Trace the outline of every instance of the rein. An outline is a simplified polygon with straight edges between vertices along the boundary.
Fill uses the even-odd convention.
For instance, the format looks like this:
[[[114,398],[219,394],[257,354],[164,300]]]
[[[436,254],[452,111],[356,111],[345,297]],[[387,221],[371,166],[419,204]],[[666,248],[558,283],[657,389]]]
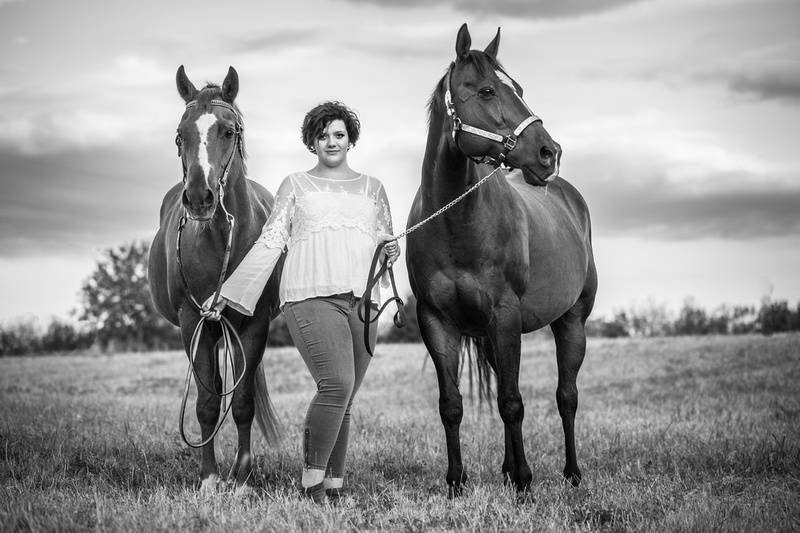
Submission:
[[[236,330],[227,317],[220,315],[211,317],[201,316],[192,336],[190,349],[187,355],[189,362],[182,399],[179,420],[179,430],[184,443],[193,448],[201,448],[213,440],[220,429],[232,406],[232,401],[228,402],[228,396],[232,396],[246,373],[246,361],[242,342]],[[189,442],[184,431],[185,409],[189,394],[191,377],[208,392],[221,398],[223,413],[210,436],[198,444]],[[195,365],[195,361],[204,325],[208,320],[221,322],[223,345],[222,393],[214,390],[199,377]],[[227,210],[224,203],[225,189],[229,172],[237,150],[243,156],[242,134],[243,130],[238,120],[238,114],[233,106],[221,100],[213,100],[207,105],[227,108],[237,116],[235,131],[235,143],[218,184],[219,203],[228,225],[228,233],[223,262],[211,305],[209,309],[213,309],[219,300],[221,289],[225,279],[231,253],[235,218]],[[184,214],[179,221],[176,246],[176,258],[183,287],[190,301],[198,311],[208,310],[201,305],[190,291],[181,260],[181,242],[182,232],[188,219],[188,211],[184,209]],[[225,390],[228,360],[230,360],[232,374],[236,376],[236,367],[233,355],[237,345],[244,358],[241,372],[229,391]],[[175,140],[183,169],[183,183],[187,182],[187,170],[182,151],[183,140],[179,132]],[[198,105],[195,100],[186,105],[187,109]]]

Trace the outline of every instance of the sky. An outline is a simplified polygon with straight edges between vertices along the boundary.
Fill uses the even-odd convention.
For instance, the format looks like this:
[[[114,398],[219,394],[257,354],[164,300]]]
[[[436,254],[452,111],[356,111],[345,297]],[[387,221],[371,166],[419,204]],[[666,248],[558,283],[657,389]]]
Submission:
[[[208,81],[221,83],[231,65],[241,77],[237,102],[245,115],[249,176],[274,192],[287,173],[311,168],[316,161],[299,140],[304,113],[323,100],[340,100],[357,111],[362,121],[361,140],[348,156],[351,168],[381,178],[389,195],[396,234],[402,230],[419,180],[426,135],[428,98],[454,56],[456,35],[463,22],[469,26],[474,48],[483,49],[501,28],[498,59],[525,91],[525,99],[563,150],[561,175],[580,190],[590,207],[599,280],[595,317],[608,317],[620,310],[653,303],[677,311],[688,298],[708,311],[723,305],[757,305],[765,295],[796,305],[800,298],[800,3],[795,0],[560,0],[329,0],[193,2],[76,0],[0,0],[0,320],[23,316],[67,318],[80,306],[81,284],[92,275],[107,250],[155,236],[162,195],[182,177],[173,136],[184,106],[175,86],[175,73],[181,64],[198,89]],[[396,269],[401,293],[410,293],[404,264]]]

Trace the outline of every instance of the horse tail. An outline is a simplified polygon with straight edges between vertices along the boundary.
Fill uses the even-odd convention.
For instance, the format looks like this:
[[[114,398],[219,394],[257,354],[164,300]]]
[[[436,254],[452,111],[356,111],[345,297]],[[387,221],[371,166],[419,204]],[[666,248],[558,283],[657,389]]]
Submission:
[[[469,391],[469,397],[472,402],[475,387],[478,391],[479,406],[491,400],[492,394],[491,379],[493,372],[491,357],[494,357],[487,337],[474,337],[463,335],[461,339],[460,351],[461,355],[461,374],[466,369],[468,373]]]
[[[269,395],[266,377],[266,370],[263,359],[255,370],[254,389],[255,411],[255,418],[257,423],[266,439],[269,444],[276,444],[281,445],[284,431]]]

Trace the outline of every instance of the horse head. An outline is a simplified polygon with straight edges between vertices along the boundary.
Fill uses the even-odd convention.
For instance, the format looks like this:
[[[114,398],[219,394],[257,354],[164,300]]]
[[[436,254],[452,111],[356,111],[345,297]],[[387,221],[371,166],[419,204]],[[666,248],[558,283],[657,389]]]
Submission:
[[[178,127],[176,141],[179,156],[182,160],[184,187],[182,197],[182,204],[190,218],[199,221],[206,221],[212,218],[225,191],[229,174],[234,178],[244,171],[243,125],[241,115],[234,101],[239,89],[239,79],[236,70],[231,66],[221,87],[211,84],[198,91],[185,74],[184,67],[180,66],[176,75],[177,87],[180,95],[186,103],[186,108]],[[235,167],[238,172],[229,172]]]
[[[458,32],[456,43],[457,58],[450,66],[443,80],[445,95],[445,103],[452,127],[452,141],[460,152],[473,159],[481,158],[479,162],[490,162],[496,166],[503,165],[521,169],[525,181],[533,185],[542,186],[558,176],[561,153],[561,148],[543,127],[542,120],[533,113],[523,99],[523,88],[510,77],[497,59],[500,35],[499,27],[495,37],[483,52],[471,49],[471,37],[465,23]]]

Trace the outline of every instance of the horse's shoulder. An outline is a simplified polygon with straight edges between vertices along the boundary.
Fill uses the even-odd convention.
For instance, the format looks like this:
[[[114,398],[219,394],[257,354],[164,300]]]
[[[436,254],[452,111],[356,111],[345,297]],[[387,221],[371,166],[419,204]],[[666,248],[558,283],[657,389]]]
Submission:
[[[265,186],[258,182],[249,178],[247,178],[248,185],[250,190],[258,200],[260,204],[264,206],[268,212],[270,212],[274,203],[274,196]]]
[[[183,189],[183,184],[179,182],[169,189],[163,198],[160,210],[160,221],[162,222],[162,226],[167,217],[169,217],[171,213],[177,212],[181,206],[180,200]]]

